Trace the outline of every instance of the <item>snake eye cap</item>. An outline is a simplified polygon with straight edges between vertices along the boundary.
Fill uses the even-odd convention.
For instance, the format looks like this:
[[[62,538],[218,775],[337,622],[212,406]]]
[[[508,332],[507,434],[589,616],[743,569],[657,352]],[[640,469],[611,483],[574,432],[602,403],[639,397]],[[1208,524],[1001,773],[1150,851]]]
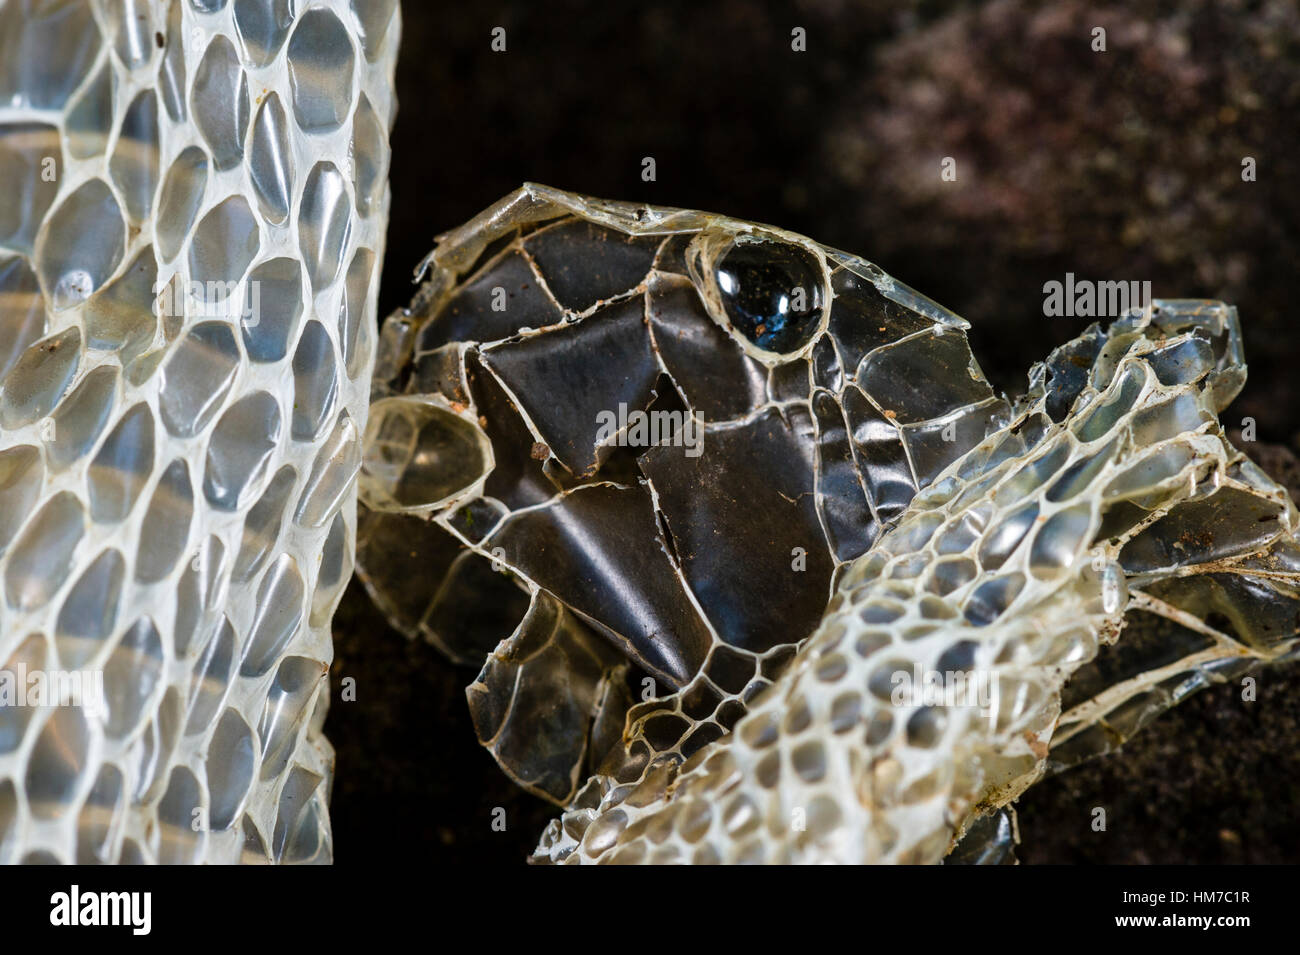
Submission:
[[[707,231],[696,236],[687,255],[690,273],[712,318],[742,344],[747,352],[769,365],[791,360],[809,348],[824,328],[829,300],[828,270],[822,253],[813,245],[761,234],[730,234]]]

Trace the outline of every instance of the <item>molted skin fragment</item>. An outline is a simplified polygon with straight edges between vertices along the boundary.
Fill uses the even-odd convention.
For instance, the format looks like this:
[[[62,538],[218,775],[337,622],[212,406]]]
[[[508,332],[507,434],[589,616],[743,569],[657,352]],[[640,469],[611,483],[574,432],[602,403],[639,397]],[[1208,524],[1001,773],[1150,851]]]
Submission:
[[[354,564],[352,556],[352,540],[348,525],[343,514],[339,512],[335,514],[325,541],[315,586],[311,599],[310,618],[313,627],[329,620],[351,576]]]
[[[93,737],[85,716],[79,707],[55,707],[38,737],[28,760],[24,789],[28,807],[36,818],[47,820],[59,818],[71,810],[71,802],[87,769]]]
[[[300,17],[289,43],[287,57],[296,121],[305,132],[324,132],[338,128],[346,118],[350,105],[355,55],[350,37],[337,16],[328,10],[311,9]]]
[[[333,281],[338,272],[351,227],[350,206],[343,177],[332,163],[317,163],[308,174],[304,187],[299,227],[299,240],[302,259],[306,267],[313,292],[318,294],[322,289]]]
[[[349,416],[344,412],[339,416],[332,433],[320,450],[306,481],[302,497],[295,515],[295,521],[300,525],[316,528],[323,526],[333,515],[352,491],[356,474],[360,465],[360,436]]]
[[[202,733],[205,728],[210,725],[230,686],[236,651],[235,641],[236,635],[228,620],[223,619],[218,632],[205,649],[195,670],[195,677],[191,692],[189,717],[185,725],[185,735],[190,736]]]
[[[116,549],[107,549],[93,560],[65,597],[57,619],[55,637],[61,661],[71,667],[80,667],[98,654],[112,633],[117,621],[121,593],[125,575],[125,561]]]
[[[95,783],[85,801],[78,819],[78,832],[77,865],[106,864],[115,857],[114,833],[111,825],[123,809],[125,796],[123,773],[113,763],[105,763],[101,768]]]
[[[281,428],[279,408],[272,397],[264,392],[257,392],[243,399],[231,407],[218,422],[209,441],[203,487],[205,496],[212,505],[223,510],[239,510],[241,500],[250,495],[266,469],[279,441]]]
[[[809,251],[789,243],[766,245],[752,242],[733,245],[717,261],[715,270],[724,311],[732,328],[746,340],[763,350],[780,354],[797,352],[816,335],[825,300],[821,262]]]
[[[234,20],[248,60],[253,66],[262,66],[274,59],[284,42],[294,18],[294,5],[292,0],[234,0]]]
[[[360,480],[366,485],[366,498],[375,508],[386,502],[391,509],[437,505],[469,489],[492,469],[491,446],[477,423],[458,416],[452,409],[426,399],[395,397],[380,400],[373,405],[363,444],[365,467]]]
[[[283,771],[291,751],[290,743],[305,722],[318,693],[326,682],[326,673],[316,661],[300,657],[287,657],[281,663],[268,689],[265,703],[258,726],[258,736],[265,748],[262,772],[262,778],[274,778]]]
[[[147,63],[154,51],[154,32],[150,6],[137,0],[108,0],[104,8],[111,22],[110,33],[114,38],[113,47],[118,56],[128,68],[134,69]]]
[[[234,47],[225,37],[218,36],[209,45],[195,73],[192,95],[192,109],[195,123],[201,131],[218,171],[231,168],[242,160],[244,137],[248,125],[249,107],[247,80]]]
[[[371,320],[367,305],[372,299],[371,291],[376,257],[369,249],[360,248],[353,257],[347,271],[344,284],[345,296],[340,309],[338,328],[343,359],[348,377],[355,379],[363,368],[368,367],[371,359]]]
[[[202,808],[202,795],[198,781],[190,770],[178,766],[172,770],[167,790],[158,805],[158,814],[161,831],[161,842],[158,861],[162,864],[191,864],[197,862],[204,847],[205,831],[194,832],[192,823],[196,816],[195,811]]]
[[[333,407],[338,391],[338,379],[333,344],[323,327],[317,322],[311,322],[304,329],[292,362],[294,385],[294,406],[291,428],[291,438],[301,441],[311,441],[317,436]]]
[[[233,571],[235,579],[245,581],[258,571],[270,553],[279,535],[282,518],[289,494],[295,483],[297,476],[291,467],[286,466],[278,472],[258,501],[249,511],[245,521],[242,540]]]
[[[165,657],[161,639],[152,621],[142,617],[127,630],[105,664],[104,673],[105,700],[108,711],[105,730],[110,737],[121,739],[130,735],[151,710],[149,704],[156,693],[161,694]]]
[[[103,41],[95,22],[93,10],[84,4],[72,3],[40,4],[25,2],[7,4],[0,12],[0,101],[35,110],[58,110],[63,108],[72,92],[79,86],[95,60]]]
[[[250,786],[257,763],[256,743],[248,726],[235,710],[226,710],[219,721],[210,747],[206,766],[211,802],[210,822],[214,832],[229,829],[235,821]]]
[[[390,515],[364,522],[358,572],[406,631],[424,633],[459,659],[481,661],[493,633],[453,623],[473,613],[473,592],[455,576],[473,565],[456,559],[455,543],[508,570],[528,592],[530,616],[501,621],[498,640],[516,625],[510,664],[489,657],[470,695],[480,736],[510,775],[538,794],[563,803],[595,766],[632,780],[656,754],[679,759],[725,735],[821,619],[836,569],[868,547],[926,479],[912,472],[905,434],[891,423],[898,491],[884,497],[855,470],[872,471],[853,442],[853,402],[882,380],[818,356],[816,393],[809,355],[854,354],[831,340],[824,318],[826,276],[862,275],[862,290],[839,285],[865,321],[888,328],[873,348],[939,325],[964,359],[963,372],[980,383],[957,318],[935,308],[923,313],[872,265],[769,230],[732,260],[731,307],[787,309],[791,339],[769,339],[750,321],[747,331],[785,354],[755,345],[728,318],[711,269],[752,225],[697,213],[602,203],[530,185],[447,238],[431,256],[428,296],[414,312],[388,326],[414,343],[410,383],[397,394],[399,367],[376,390],[376,429],[365,444],[361,495],[371,507],[425,514],[438,531],[428,533],[429,594],[415,595],[401,563],[381,551],[424,536]],[[972,423],[954,449],[976,441],[1001,407],[985,383],[980,391],[956,390],[909,418],[925,426],[961,414]],[[660,698],[635,706],[617,682],[628,669],[654,678]],[[532,738],[544,702],[558,697],[569,731]],[[463,596],[450,625],[428,625],[435,594]],[[808,285],[802,303],[782,303],[791,283]],[[462,456],[455,467],[437,464],[454,453]],[[544,620],[575,620],[556,631]],[[540,612],[555,601],[564,613]]]
[[[172,634],[176,656],[183,658],[196,649],[211,651],[211,639],[226,596],[228,571],[224,561],[225,549],[219,538],[209,537],[189,561],[183,564],[175,595],[174,626]]]
[[[294,633],[303,614],[304,583],[296,564],[290,557],[283,557],[268,569],[259,588],[258,613],[253,623],[248,650],[240,666],[240,674],[247,677],[257,677],[267,672]]]
[[[321,776],[296,767],[289,771],[289,777],[281,793],[276,822],[272,838],[277,859],[290,863],[309,862],[319,851],[321,824],[317,817],[319,801],[311,799],[323,780]]]
[[[38,280],[24,259],[15,257],[6,261],[0,259],[0,294],[6,303],[4,314],[6,321],[0,328],[0,385],[28,346],[40,338],[46,329],[44,304]]]
[[[29,705],[23,706],[9,705],[0,710],[0,756],[16,752],[24,742],[39,708]],[[19,673],[23,667],[29,673],[44,669],[49,653],[44,636],[34,633],[22,640],[4,662],[4,670],[10,673]],[[13,815],[17,808],[16,793],[11,792],[7,798],[12,800],[6,810],[9,814],[9,823],[12,827]]]
[[[1219,303],[1168,301],[1066,344],[1032,373],[1027,394],[1012,406],[991,395],[954,317],[861,260],[773,229],[694,212],[593,200],[530,184],[446,236],[426,261],[430,284],[385,327],[374,431],[364,445],[359,573],[396,625],[484,668],[468,693],[478,735],[512,779],[566,809],[544,834],[535,859],[556,862],[931,862],[958,845],[957,859],[997,861],[1012,851],[1004,806],[1040,775],[1110,748],[1200,684],[1295,652],[1300,606],[1300,516],[1282,491],[1230,446],[1214,419],[1243,383],[1236,313]],[[495,653],[426,623],[449,594],[467,620],[487,607],[458,577],[471,555],[508,569],[530,603]],[[1198,617],[1197,641],[1123,668],[1105,662],[1127,613],[1164,614],[1172,632]],[[984,710],[898,693],[898,677],[938,670],[965,673],[995,690]],[[423,420],[462,429],[461,467],[431,468],[454,442],[422,438]],[[833,292],[817,311],[785,297],[820,271]],[[627,690],[643,675],[670,691],[640,703]],[[1270,624],[1219,632],[1213,614]],[[403,548],[429,573],[413,584]]]
[[[158,270],[153,248],[145,248],[137,255],[128,268],[91,297],[85,308],[86,347],[93,350],[117,351],[122,362],[129,364],[149,346],[159,323],[159,316],[165,309],[165,298],[155,298]]]
[[[357,212],[361,217],[369,216],[379,200],[387,175],[389,156],[386,126],[375,112],[368,99],[363,96],[360,100],[353,123],[354,127],[353,151],[354,155],[354,189]]]
[[[154,466],[154,430],[153,419],[147,406],[139,403],[127,412],[102,445],[89,469],[88,479],[92,518],[98,522],[109,523],[126,519]]]
[[[172,570],[185,548],[193,515],[193,493],[188,466],[183,459],[176,459],[164,471],[156,486],[142,525],[140,542],[135,563],[136,580],[147,583],[162,580]]]
[[[134,224],[146,221],[152,210],[153,197],[159,178],[158,108],[155,94],[151,91],[144,91],[132,102],[121,125],[118,142],[109,166],[113,179],[126,199],[128,217]]]
[[[106,63],[80,94],[68,112],[65,126],[68,154],[77,159],[85,159],[102,153],[107,143],[111,130],[115,76]]]
[[[197,325],[178,345],[161,371],[161,390],[159,405],[162,422],[170,433],[179,437],[191,437],[203,431],[224,402],[233,384],[238,371],[239,357],[233,332],[226,324],[213,322]]]
[[[45,605],[72,570],[72,556],[84,533],[85,527],[84,509],[76,497],[67,491],[52,497],[31,519],[15,542],[8,556],[5,577],[6,598],[11,606],[20,610],[31,610]]]
[[[395,19],[394,15],[398,7],[398,0],[375,0],[371,3],[366,0],[350,0],[350,7],[362,26],[361,40],[366,59],[373,62],[385,48],[386,41],[396,42],[391,25]]]
[[[194,231],[189,253],[190,279],[211,288],[213,283],[219,283],[216,294],[205,291],[209,298],[207,304],[216,305],[224,301],[229,286],[240,279],[257,253],[260,242],[256,222],[245,198],[237,196],[225,200],[205,215]]]
[[[125,227],[121,209],[108,186],[102,180],[94,179],[81,186],[56,208],[47,221],[37,245],[36,259],[44,287],[50,296],[55,309],[67,308],[82,302],[111,276],[123,257],[125,246]]]
[[[68,112],[65,122],[66,147],[69,156],[78,159],[85,159],[102,153],[107,143],[112,127],[113,94],[115,78],[112,70],[105,64],[79,95]]]
[[[259,108],[253,125],[249,168],[261,212],[268,222],[279,225],[287,218],[293,190],[293,171],[289,149],[289,137],[285,113],[277,94],[270,93]]]
[[[328,694],[331,615],[353,566],[356,467],[369,403],[375,297],[387,221],[387,118],[394,114],[392,74],[401,19],[393,2],[353,13],[348,0],[11,0],[0,7],[0,423],[0,664],[102,675],[104,700],[70,698],[68,706],[0,707],[0,862],[324,862],[332,855],[327,801],[334,756],[321,728]],[[377,24],[362,70],[363,22]],[[303,26],[291,72],[288,51],[297,27]],[[298,125],[295,104],[310,118],[311,132]],[[208,827],[194,831],[195,809],[203,809]],[[238,676],[249,659],[257,678]]]
[[[179,253],[184,239],[189,233],[199,209],[208,177],[208,158],[201,148],[189,146],[180,154],[168,169],[161,193],[159,212],[156,225],[159,251],[164,260],[170,261]]]
[[[57,127],[33,123],[0,127],[0,177],[14,193],[13,199],[0,207],[0,245],[28,254],[32,251],[39,226],[55,199],[62,176],[62,151]]]
[[[245,350],[254,362],[275,362],[284,358],[303,311],[302,268],[294,259],[276,258],[255,266],[249,277],[249,296],[256,290],[256,299],[250,297],[240,324]]]
[[[665,367],[683,393],[684,400],[707,420],[728,420],[756,410],[767,400],[767,374],[709,315],[694,286],[685,276],[655,271],[647,285],[647,308],[655,347]],[[801,386],[795,389],[795,396],[801,397],[809,392],[806,371]],[[804,369],[792,363],[795,375]]]
[[[1014,457],[989,453],[1022,435],[1048,398],[1039,377],[1014,415],[964,458],[952,462],[866,554],[850,564],[820,625],[772,691],[726,736],[655,781],[649,804],[597,777],[590,786],[600,806],[584,809],[585,838],[567,824],[577,808],[547,829],[538,858],[579,864],[607,856],[636,862],[647,856],[646,836],[672,813],[713,792],[724,763],[733,801],[684,839],[705,842],[718,861],[745,861],[757,852],[734,808],[740,800],[758,800],[754,813],[772,819],[791,806],[821,806],[819,824],[768,830],[764,853],[794,861],[937,862],[964,832],[962,855],[1006,856],[1011,831],[978,824],[978,806],[1005,805],[1043,772],[1108,749],[1180,698],[1163,687],[1203,685],[1209,674],[1285,657],[1300,637],[1294,622],[1251,633],[1206,632],[1180,657],[1166,648],[1143,670],[1087,667],[1094,654],[1117,639],[1126,612],[1141,607],[1179,621],[1208,612],[1207,595],[1222,593],[1220,579],[1253,581],[1233,592],[1229,605],[1253,615],[1294,612],[1300,605],[1300,572],[1252,576],[1259,565],[1280,569],[1280,555],[1295,552],[1300,515],[1282,490],[1252,469],[1215,426],[1206,434],[1167,432],[1164,441],[1195,443],[1196,453],[1165,455],[1135,437],[1149,411],[1178,399],[1129,386],[1152,352],[1177,348],[1216,326],[1236,336],[1235,315],[1224,307],[1203,317],[1186,302],[1157,303],[1156,315],[1115,322],[1109,336],[1127,344],[1105,377],[1077,395],[1072,408],[1044,437],[1043,467],[1027,468]],[[1163,521],[1186,529],[1211,519],[1205,502],[1227,493],[1220,519],[1226,532],[1195,543],[1178,576],[1125,572],[1115,559]],[[995,691],[979,713],[967,707],[935,706],[899,689],[899,677],[956,669],[987,679]],[[911,581],[927,580],[926,566],[955,567],[952,551],[970,548],[939,528],[961,529],[963,513],[989,532],[969,573],[917,600]],[[1212,419],[1220,399],[1204,381],[1221,374],[1211,353],[1186,349],[1200,364],[1169,381]],[[1096,534],[1106,501],[1142,488],[1164,487],[1150,502],[1161,521],[1115,512],[1105,535]],[[1058,722],[1064,678],[1083,667],[1082,687]],[[789,757],[793,775],[778,773],[768,750],[774,746]],[[1249,514],[1270,513],[1268,532],[1232,533],[1261,526]],[[843,731],[863,724],[867,728],[865,750]],[[973,772],[952,756],[956,748],[975,757]],[[1080,448],[1069,436],[1088,431],[1096,443]],[[842,702],[851,695],[867,704],[847,711]],[[838,652],[852,639],[858,655]],[[1106,417],[1100,432],[1088,424]]]
[[[32,506],[39,498],[43,475],[40,453],[35,447],[19,446],[0,451],[0,556],[30,513]]]
[[[163,56],[160,66],[158,82],[160,94],[169,116],[173,122],[183,122],[187,117],[186,101],[185,97],[187,69],[185,55],[187,39],[184,29],[182,0],[170,0]]]
[[[66,390],[79,365],[81,337],[79,329],[74,327],[30,346],[15,363],[0,386],[0,425],[9,429],[16,429],[50,413]]]
[[[592,474],[596,468],[601,427],[600,414],[606,404],[643,408],[649,405],[658,371],[644,324],[644,303],[633,299],[601,309],[589,325],[558,329],[550,334],[507,343],[483,353],[485,366],[518,399],[552,454],[574,475]],[[597,376],[597,385],[580,401],[560,403],[541,399],[583,376]]]

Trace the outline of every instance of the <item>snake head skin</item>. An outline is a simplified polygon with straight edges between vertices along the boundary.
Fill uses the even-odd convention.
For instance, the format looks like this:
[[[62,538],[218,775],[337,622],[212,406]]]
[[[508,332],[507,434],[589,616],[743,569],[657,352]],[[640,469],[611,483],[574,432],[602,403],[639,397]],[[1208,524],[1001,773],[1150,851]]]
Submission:
[[[779,229],[693,212],[595,200],[528,185],[438,241],[414,304],[385,323],[362,470],[357,569],[393,622],[482,670],[467,693],[479,737],[513,779],[566,808],[542,837],[538,861],[974,861],[1008,860],[1014,832],[1006,808],[1036,778],[1112,748],[1193,690],[1295,652],[1300,573],[1296,509],[1285,492],[1228,443],[1216,418],[1246,380],[1236,313],[1220,302],[1164,301],[1086,331],[1031,369],[1026,393],[1012,404],[992,393],[966,343],[964,322],[864,261]],[[993,694],[977,707],[896,696],[899,675],[956,674],[976,679]],[[1132,619],[1140,635],[1117,640]],[[430,570],[412,585],[412,565]]]
[[[363,471],[359,569],[372,594],[406,633],[425,635],[461,662],[486,665],[469,693],[478,732],[508,773],[530,789],[563,804],[596,767],[632,777],[653,753],[690,753],[729,730],[746,701],[768,684],[821,619],[840,568],[864,552],[940,469],[980,441],[1007,404],[993,394],[968,348],[963,321],[864,261],[778,229],[695,212],[592,200],[540,186],[526,186],[441,240],[422,268],[427,278],[412,307],[391,317],[384,328]],[[428,570],[412,588],[407,553]]]

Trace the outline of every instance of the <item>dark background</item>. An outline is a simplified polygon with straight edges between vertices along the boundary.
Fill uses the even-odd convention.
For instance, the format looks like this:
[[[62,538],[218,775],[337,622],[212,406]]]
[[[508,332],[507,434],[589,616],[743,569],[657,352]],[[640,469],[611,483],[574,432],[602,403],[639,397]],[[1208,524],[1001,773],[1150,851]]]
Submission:
[[[1080,332],[1088,320],[1043,317],[1043,282],[1066,277],[1150,281],[1156,297],[1217,297],[1239,306],[1251,378],[1224,422],[1256,418],[1259,444],[1245,446],[1299,494],[1300,415],[1295,270],[1300,257],[1300,13],[1293,2],[1153,2],[1124,6],[1072,2],[848,2],[447,3],[407,1],[397,77],[399,112],[392,136],[392,211],[379,314],[401,307],[414,291],[410,276],[438,233],[461,223],[527,179],[597,196],[708,210],[785,227],[864,257],[970,320],[973,350],[996,387],[1018,393],[1030,363]],[[1300,862],[1300,665],[1260,673],[1259,702],[1242,704],[1234,687],[1217,687],[1190,700],[1113,756],[1039,784],[1020,801],[1021,859],[1028,862]],[[326,731],[339,752],[332,812],[338,863],[387,862],[402,855],[436,863],[520,863],[554,810],[512,787],[474,740],[462,692],[474,675],[390,631],[354,581],[337,616],[334,679],[356,677],[359,699],[334,703]],[[1091,831],[1093,806],[1107,807],[1109,830]],[[957,159],[957,182],[939,179],[944,156]],[[807,30],[807,53],[791,51],[791,29]],[[507,52],[490,51],[491,30],[507,30]],[[492,808],[506,808],[507,832],[491,830]],[[640,180],[645,156],[656,160],[657,182]],[[1106,53],[1092,51],[1093,28],[1106,30]],[[1256,182],[1240,178],[1245,156],[1256,160]]]

